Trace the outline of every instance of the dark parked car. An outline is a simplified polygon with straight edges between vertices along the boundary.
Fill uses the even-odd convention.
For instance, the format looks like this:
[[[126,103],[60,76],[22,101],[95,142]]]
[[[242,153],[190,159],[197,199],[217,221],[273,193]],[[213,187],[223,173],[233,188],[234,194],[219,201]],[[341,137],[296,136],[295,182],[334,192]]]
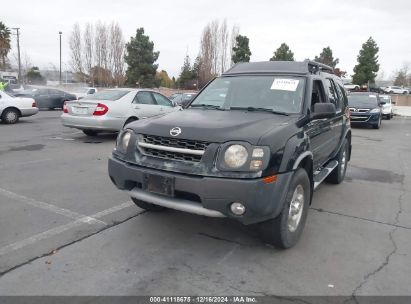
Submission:
[[[302,233],[312,199],[313,191],[325,180],[337,184],[343,181],[351,152],[351,134],[347,96],[341,79],[333,74],[333,69],[328,66],[307,60],[303,62],[275,61],[238,64],[208,84],[184,111],[178,111],[162,116],[136,121],[126,126],[119,134],[116,147],[109,161],[109,175],[114,184],[120,189],[126,190],[136,205],[146,210],[157,211],[169,208],[210,217],[227,217],[245,224],[259,224],[263,238],[266,242],[281,248],[289,248],[296,244]],[[332,187],[324,191],[334,191]]]
[[[175,93],[177,94],[173,94],[170,98],[172,101],[178,105],[183,107],[184,108],[192,101],[197,94],[198,93]]]
[[[29,97],[34,99],[38,108],[45,108],[52,109],[59,108],[63,109],[64,103],[65,101],[76,100],[76,95],[72,94],[56,89],[42,88],[34,88],[32,89],[25,90],[14,95],[16,96],[23,97]]]
[[[352,92],[348,97],[349,108],[350,112],[351,119],[351,123],[353,126],[358,125],[367,125],[371,126],[376,129],[379,129],[381,125],[383,113],[382,112],[382,105],[386,103],[380,100],[379,95],[375,93],[371,92]]]

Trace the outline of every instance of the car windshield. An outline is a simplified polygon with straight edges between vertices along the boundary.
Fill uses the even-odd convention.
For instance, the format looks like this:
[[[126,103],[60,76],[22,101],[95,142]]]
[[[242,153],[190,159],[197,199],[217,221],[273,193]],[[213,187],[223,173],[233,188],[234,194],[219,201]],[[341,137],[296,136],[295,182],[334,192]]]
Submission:
[[[378,99],[377,95],[367,94],[352,94],[348,96],[348,102],[350,107],[359,107],[370,108],[374,108],[378,106]]]
[[[379,96],[380,100],[381,101],[385,102],[387,104],[391,104],[391,97],[389,96],[380,96],[382,95]]]
[[[104,91],[101,91],[89,96],[87,96],[87,100],[117,100],[121,98],[130,92],[131,91],[125,90],[108,90]]]
[[[86,94],[88,92],[89,88],[78,88],[73,91],[76,93],[81,93]]]
[[[233,109],[245,109],[268,110],[287,113],[299,113],[301,109],[305,84],[305,80],[303,77],[281,76],[233,76],[217,78],[211,83],[199,94],[191,105],[192,107],[207,106],[228,110]]]

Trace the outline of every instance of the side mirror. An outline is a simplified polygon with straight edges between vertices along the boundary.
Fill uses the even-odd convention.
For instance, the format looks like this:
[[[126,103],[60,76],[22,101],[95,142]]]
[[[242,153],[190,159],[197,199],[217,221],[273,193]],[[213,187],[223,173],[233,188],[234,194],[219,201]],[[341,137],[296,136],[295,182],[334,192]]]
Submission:
[[[328,118],[332,118],[335,117],[336,113],[336,108],[334,104],[330,103],[318,103],[314,104],[314,110],[311,114],[310,119],[311,117],[311,120]]]

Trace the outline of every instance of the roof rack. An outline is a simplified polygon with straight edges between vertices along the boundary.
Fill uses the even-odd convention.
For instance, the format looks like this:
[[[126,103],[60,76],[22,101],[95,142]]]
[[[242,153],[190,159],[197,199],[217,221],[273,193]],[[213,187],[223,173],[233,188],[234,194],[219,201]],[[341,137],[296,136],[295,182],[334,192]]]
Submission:
[[[308,59],[307,58],[304,62],[307,64],[308,70],[311,74],[318,74],[321,70],[321,72],[325,72],[329,73],[334,74],[334,72],[333,68],[327,65],[314,61],[312,61]]]

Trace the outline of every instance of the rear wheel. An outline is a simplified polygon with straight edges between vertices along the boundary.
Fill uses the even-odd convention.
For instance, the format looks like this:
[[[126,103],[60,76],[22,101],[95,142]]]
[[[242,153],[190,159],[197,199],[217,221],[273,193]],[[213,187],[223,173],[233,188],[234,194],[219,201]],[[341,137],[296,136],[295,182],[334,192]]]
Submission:
[[[388,120],[392,119],[391,118],[391,114],[388,114],[387,117]]]
[[[2,112],[1,120],[6,124],[14,124],[18,122],[20,114],[16,109],[7,109]]]
[[[300,167],[294,174],[289,188],[283,208],[280,214],[275,218],[259,224],[263,240],[267,243],[273,245],[278,248],[285,249],[292,247],[297,243],[305,226],[311,194],[311,187],[307,172]]]
[[[86,130],[82,130],[84,134],[88,136],[92,136],[93,137],[98,135],[98,131],[89,129],[84,129]]]
[[[346,172],[348,162],[349,154],[349,147],[347,139],[346,140],[345,138],[342,146],[338,154],[336,159],[338,162],[338,166],[330,173],[326,179],[327,182],[334,184],[338,184],[342,182],[344,180]]]
[[[124,127],[130,123],[134,122],[135,121],[139,119],[132,117],[128,119],[127,120],[124,125]]]
[[[139,207],[147,211],[158,212],[166,210],[167,208],[160,206],[152,204],[139,200],[135,198],[131,197],[132,201]]]

